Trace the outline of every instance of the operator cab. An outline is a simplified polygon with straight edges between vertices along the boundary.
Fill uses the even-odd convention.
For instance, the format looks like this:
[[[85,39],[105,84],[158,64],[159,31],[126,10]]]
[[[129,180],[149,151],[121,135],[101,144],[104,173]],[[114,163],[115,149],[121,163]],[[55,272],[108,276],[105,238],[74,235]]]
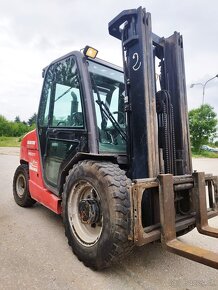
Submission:
[[[87,153],[89,154],[126,155],[126,118],[124,110],[124,100],[125,92],[123,70],[118,67],[98,59],[94,58],[97,54],[93,48],[86,47],[83,54],[80,52],[73,52],[51,63],[44,71],[44,81],[38,114],[37,129],[40,149],[44,180],[48,188],[56,194],[59,190],[59,185],[63,177],[63,173],[66,168],[78,154]]]

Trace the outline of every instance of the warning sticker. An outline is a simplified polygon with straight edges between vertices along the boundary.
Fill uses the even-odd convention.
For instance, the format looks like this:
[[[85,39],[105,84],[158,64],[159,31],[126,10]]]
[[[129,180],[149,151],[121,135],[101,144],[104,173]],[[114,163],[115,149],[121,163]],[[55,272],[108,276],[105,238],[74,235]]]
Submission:
[[[34,160],[30,162],[29,165],[29,170],[31,170],[35,172],[38,172],[38,162],[35,160]]]

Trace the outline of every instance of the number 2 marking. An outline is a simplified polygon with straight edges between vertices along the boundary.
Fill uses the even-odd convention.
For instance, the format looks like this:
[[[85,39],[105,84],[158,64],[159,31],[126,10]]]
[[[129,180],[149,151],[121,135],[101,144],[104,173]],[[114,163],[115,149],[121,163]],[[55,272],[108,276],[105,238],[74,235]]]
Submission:
[[[139,61],[139,57],[138,53],[134,53],[132,57],[134,59],[136,59],[136,61],[134,65],[132,67],[134,71],[137,71],[141,66],[141,61]]]

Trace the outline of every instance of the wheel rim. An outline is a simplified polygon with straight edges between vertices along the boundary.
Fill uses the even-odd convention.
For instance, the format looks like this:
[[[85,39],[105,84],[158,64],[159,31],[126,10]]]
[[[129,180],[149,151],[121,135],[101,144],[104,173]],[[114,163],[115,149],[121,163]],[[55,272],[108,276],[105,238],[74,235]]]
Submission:
[[[23,174],[19,174],[17,178],[16,185],[16,190],[17,194],[21,199],[24,196],[26,188],[26,180]]]
[[[96,189],[87,181],[79,180],[72,188],[69,197],[67,206],[68,218],[71,229],[79,242],[86,246],[93,246],[99,239],[102,231],[103,225],[103,219],[100,208],[100,203],[101,203],[99,195]],[[98,218],[94,218],[87,221],[81,217],[81,204],[88,201],[89,209],[97,208],[98,204],[99,212],[95,215],[99,214]]]

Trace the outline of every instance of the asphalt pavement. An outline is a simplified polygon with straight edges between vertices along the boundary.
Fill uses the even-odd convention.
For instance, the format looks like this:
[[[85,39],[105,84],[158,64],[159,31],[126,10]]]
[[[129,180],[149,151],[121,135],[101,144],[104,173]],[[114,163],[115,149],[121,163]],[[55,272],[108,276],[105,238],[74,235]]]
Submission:
[[[19,163],[18,150],[12,148],[6,150],[0,149],[0,182],[1,186],[0,193],[0,289],[4,290],[35,289],[64,289],[87,289],[118,289],[159,289],[218,289],[218,274],[216,270],[170,253],[163,249],[160,243],[151,244],[135,249],[132,255],[110,268],[101,272],[96,272],[84,266],[73,254],[67,242],[61,218],[49,210],[37,203],[33,208],[27,209],[17,206],[13,200],[12,189],[12,180],[14,172]],[[218,252],[218,244],[216,239],[207,237],[201,236],[195,230],[180,239],[199,246],[205,247]],[[193,161],[195,169],[202,170],[218,175],[218,160],[212,159],[199,159]],[[210,224],[218,227],[218,217],[211,219]]]

